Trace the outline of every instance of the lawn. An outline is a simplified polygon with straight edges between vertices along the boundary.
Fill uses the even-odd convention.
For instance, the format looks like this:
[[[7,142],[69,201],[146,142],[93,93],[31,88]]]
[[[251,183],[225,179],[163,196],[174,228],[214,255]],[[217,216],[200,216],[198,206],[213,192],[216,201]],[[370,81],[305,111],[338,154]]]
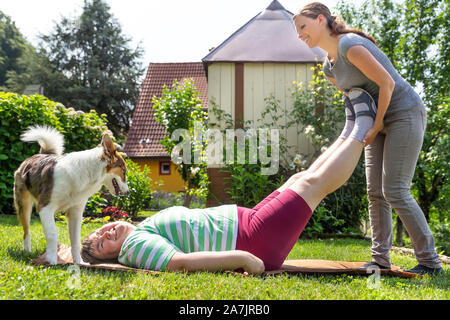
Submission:
[[[368,277],[343,275],[337,276],[297,276],[281,275],[264,277],[243,277],[228,273],[165,273],[158,275],[150,275],[142,273],[102,271],[96,270],[78,269],[74,266],[65,266],[45,267],[32,265],[29,261],[45,250],[45,240],[39,219],[33,218],[31,223],[32,243],[32,254],[24,254],[22,242],[22,229],[15,216],[0,215],[0,300],[9,299],[105,299],[109,300],[136,299],[193,299],[234,300],[277,299],[290,300],[331,299],[335,300],[346,299],[380,300],[389,299],[450,299],[450,272],[448,266],[444,266],[446,271],[444,275],[432,278],[427,276],[422,279],[407,279],[383,276],[378,284],[374,284]],[[288,259],[320,259],[364,261],[370,259],[370,242],[365,240],[345,239],[329,239],[325,240],[299,240]],[[392,263],[407,269],[416,265],[414,257],[392,253]],[[65,219],[57,221],[60,243],[70,245]],[[82,237],[102,224],[90,222],[82,225]]]

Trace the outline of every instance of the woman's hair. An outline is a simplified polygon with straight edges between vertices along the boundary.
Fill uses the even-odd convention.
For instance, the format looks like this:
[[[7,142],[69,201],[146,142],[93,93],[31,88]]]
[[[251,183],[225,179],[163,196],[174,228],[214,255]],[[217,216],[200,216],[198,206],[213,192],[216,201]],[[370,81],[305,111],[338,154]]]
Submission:
[[[118,263],[118,259],[100,259],[94,256],[92,251],[92,246],[93,240],[90,239],[90,236],[97,230],[94,230],[94,231],[84,238],[84,240],[82,241],[80,254],[83,260],[83,261],[87,262],[91,264],[108,263]]]
[[[358,29],[352,28],[348,28],[345,23],[343,19],[339,16],[332,16],[330,11],[327,6],[319,2],[313,2],[304,6],[297,14],[293,16],[294,21],[297,16],[305,16],[310,18],[315,19],[321,14],[327,19],[328,26],[331,30],[331,35],[336,35],[350,33],[355,33],[368,39],[377,45],[376,40],[362,31]]]

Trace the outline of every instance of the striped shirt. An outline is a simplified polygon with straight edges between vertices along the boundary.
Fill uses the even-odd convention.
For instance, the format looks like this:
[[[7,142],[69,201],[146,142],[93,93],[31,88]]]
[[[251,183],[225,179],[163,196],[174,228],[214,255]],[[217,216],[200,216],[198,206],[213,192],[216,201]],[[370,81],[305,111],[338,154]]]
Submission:
[[[120,263],[130,267],[151,270],[164,271],[172,256],[178,251],[186,253],[204,251],[222,251],[235,250],[238,231],[237,205],[222,205],[222,206],[200,209],[190,209],[183,206],[176,206],[165,209],[148,218],[138,225],[136,229],[126,238],[120,250],[118,259]]]

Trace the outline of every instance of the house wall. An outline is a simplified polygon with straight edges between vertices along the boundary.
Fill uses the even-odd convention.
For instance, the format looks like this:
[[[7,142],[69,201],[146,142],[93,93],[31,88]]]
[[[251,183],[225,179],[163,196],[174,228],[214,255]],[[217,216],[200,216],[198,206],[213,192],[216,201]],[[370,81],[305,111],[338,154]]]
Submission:
[[[136,163],[142,168],[145,166],[149,167],[150,171],[149,177],[155,182],[161,180],[163,184],[159,189],[168,192],[172,192],[174,193],[184,191],[184,187],[185,183],[182,178],[180,174],[176,170],[174,164],[170,160],[170,158],[131,158]],[[170,174],[168,175],[160,174],[160,169],[159,169],[161,161],[170,162]]]
[[[312,79],[313,71],[310,69],[315,65],[312,63],[244,63],[244,112],[243,121],[252,120],[255,122],[259,119],[266,106],[264,99],[272,95],[278,100],[280,100],[280,106],[287,115],[292,110],[293,102],[291,94],[293,87],[293,81],[303,82],[305,84]],[[214,63],[208,66],[208,99],[211,108],[211,101],[213,101],[223,110],[235,119],[235,63]],[[287,159],[292,159],[296,153],[303,153],[308,154],[313,152],[312,146],[303,134],[297,134],[298,131],[302,129],[302,125],[298,123],[297,127],[292,127],[288,129],[283,129],[280,134],[287,138],[288,146],[293,146],[287,156]],[[209,122],[217,122],[215,116],[209,112]],[[280,124],[286,125],[286,119],[282,119]],[[220,126],[224,128],[224,122]],[[284,156],[280,155],[280,161]]]

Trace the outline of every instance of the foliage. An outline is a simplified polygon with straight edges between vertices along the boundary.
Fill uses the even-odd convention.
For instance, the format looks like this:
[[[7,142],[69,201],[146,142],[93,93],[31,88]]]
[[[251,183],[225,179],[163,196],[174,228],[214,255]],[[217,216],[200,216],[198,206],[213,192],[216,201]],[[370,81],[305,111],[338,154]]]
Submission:
[[[37,84],[45,85],[45,94],[53,98],[58,101],[56,93],[65,91],[68,85],[67,80],[61,72],[53,69],[48,59],[42,52],[38,52],[32,45],[28,43],[10,18],[0,12],[0,72],[0,90],[22,93],[28,85]]]
[[[168,192],[161,190],[156,191],[152,192],[152,196],[151,209],[156,210],[162,210],[174,206],[182,206],[185,198],[185,194],[181,193],[176,193]],[[206,204],[205,199],[201,199],[193,194],[189,207],[190,208],[205,208]]]
[[[294,100],[293,109],[289,116],[288,126],[299,124],[304,124],[304,128],[298,133],[302,133],[308,137],[315,151],[311,155],[300,153],[302,160],[307,160],[301,164],[301,169],[307,169],[312,162],[324,151],[326,147],[336,140],[339,135],[342,125],[345,121],[345,117],[344,106],[341,93],[327,80],[321,68],[321,64],[318,64],[310,69],[314,72],[312,80],[305,85],[294,80],[294,87],[292,94]]]
[[[231,176],[225,179],[230,186],[226,191],[230,196],[231,200],[237,205],[252,208],[283,183],[280,182],[288,175],[282,167],[273,175],[264,174],[262,170],[268,166],[262,163],[259,156],[255,164],[250,162],[250,143],[245,143],[242,156],[238,154],[238,142],[234,141],[232,145],[235,157],[232,162],[225,161],[224,166],[220,171],[228,172]],[[216,122],[209,122],[208,127],[214,129],[221,129],[223,133],[227,130],[235,129],[235,125],[231,115],[227,113],[217,105],[214,101],[210,101],[209,112],[215,115]],[[277,120],[281,117],[276,113],[279,109],[277,101],[272,96],[265,99],[267,107],[262,116],[263,118],[270,114]],[[278,154],[285,154],[281,151],[287,150],[286,143],[286,138],[280,135],[280,140],[277,146],[281,150]],[[248,132],[249,129],[253,129],[251,121],[244,121],[239,124],[244,132]],[[265,151],[267,156],[273,156],[270,143]],[[270,128],[272,125],[267,122],[258,126],[258,129],[263,128]],[[256,143],[259,151],[261,135],[257,135]],[[225,155],[228,147],[224,145],[222,154]]]
[[[111,221],[123,220],[129,217],[129,216],[126,212],[121,210],[120,208],[116,206],[112,206],[112,207],[109,206],[102,210],[103,215],[108,216],[109,216]]]
[[[64,100],[64,96],[60,93],[64,93],[70,85],[69,79],[60,71],[54,68],[48,58],[42,50],[38,52],[34,47],[28,46],[22,55],[17,59],[18,69],[8,71],[6,84],[8,91],[20,93],[24,92],[27,86],[33,84],[38,84],[44,87],[44,95],[56,101]]]
[[[41,36],[40,50],[47,56],[53,71],[63,73],[65,86],[60,88],[57,92],[46,83],[42,83],[47,89],[52,89],[50,97],[70,106],[74,106],[85,111],[94,109],[99,113],[107,114],[109,126],[118,138],[124,136],[128,130],[134,106],[137,100],[140,88],[140,78],[143,73],[143,69],[139,60],[142,55],[142,50],[139,46],[135,51],[129,48],[130,39],[123,35],[120,24],[111,14],[109,5],[103,0],[89,0],[84,2],[82,14],[74,19],[63,17],[55,27],[51,34]]]
[[[87,113],[80,111],[76,111],[72,108],[66,108],[62,105],[39,95],[29,96],[0,92],[0,176],[0,213],[14,213],[12,202],[13,196],[14,173],[23,160],[39,152],[39,147],[38,143],[28,144],[20,141],[20,135],[31,125],[46,125],[54,127],[64,135],[65,143],[65,152],[80,151],[95,147],[100,143],[102,134],[107,130],[105,115],[100,116],[93,110]]]
[[[87,217],[101,217],[104,209],[108,206],[108,201],[104,198],[106,197],[102,197],[102,193],[101,191],[96,193],[89,198],[85,207],[84,216]]]
[[[136,163],[129,159],[126,159],[127,168],[126,179],[128,184],[129,192],[129,196],[110,197],[110,200],[113,205],[119,207],[133,217],[136,217],[138,213],[142,210],[150,207],[151,201],[151,193],[157,186],[149,176],[150,170],[148,166],[141,167]]]
[[[207,114],[203,109],[200,95],[191,79],[185,79],[181,84],[175,79],[170,89],[164,85],[161,98],[153,97],[154,120],[163,125],[168,134],[160,142],[163,146],[166,152],[171,155],[173,163],[183,179],[188,185],[186,189],[187,200],[184,205],[189,206],[189,199],[194,194],[201,198],[206,198],[207,192],[208,180],[206,172],[206,162],[204,158],[206,145],[202,140],[203,131],[202,130],[205,126],[207,118]],[[174,151],[179,151],[180,144],[183,144],[183,159],[175,157]]]
[[[11,19],[11,18],[0,11],[0,88],[4,89],[7,79],[7,72],[19,69],[18,62],[19,58],[23,55],[29,45],[26,42],[24,38]]]
[[[450,159],[450,135],[448,129],[450,126],[450,98],[446,97],[443,102],[433,108],[436,112],[428,112],[427,121],[427,128],[422,149],[417,166],[413,189],[414,194],[417,198],[419,204],[424,211],[427,218],[433,216],[440,221],[444,221],[444,218],[449,216],[450,200],[450,191],[449,187],[450,181],[450,165],[448,159]]]
[[[339,233],[339,230],[342,230],[342,227],[346,225],[345,219],[338,219],[335,213],[331,212],[327,209],[325,205],[320,204],[316,209],[307,224],[301,235],[302,238],[310,238],[314,237],[319,234],[326,233]]]
[[[227,191],[234,203],[240,206],[252,208],[277,188],[277,183],[270,175],[262,174],[261,171],[262,166],[259,162],[258,164],[227,164],[226,167],[231,176],[228,180],[230,184],[230,188]]]
[[[450,224],[449,222],[445,222],[443,223],[439,223],[434,226],[433,227],[433,233],[435,240],[437,248],[436,247],[437,251],[445,255],[450,256]]]

